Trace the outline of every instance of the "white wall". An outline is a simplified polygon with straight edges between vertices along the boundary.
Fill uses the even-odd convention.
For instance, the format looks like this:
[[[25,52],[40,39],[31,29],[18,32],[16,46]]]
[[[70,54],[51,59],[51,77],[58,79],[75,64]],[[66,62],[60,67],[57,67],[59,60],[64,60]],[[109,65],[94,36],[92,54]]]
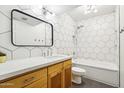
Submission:
[[[86,20],[83,20],[77,23],[78,26],[83,25],[84,27],[78,30],[76,31],[78,31],[77,40],[77,51],[76,53],[78,57],[88,59],[98,60],[102,61],[111,62],[117,63],[119,61],[115,60],[117,59],[117,42],[118,44],[117,37],[117,32],[115,28],[116,28],[115,25],[115,13],[111,13],[109,14],[103,15],[90,18]]]
[[[7,58],[8,60],[17,59],[25,58],[35,56],[42,56],[44,51],[45,53],[47,50],[51,50],[53,53],[57,53],[62,54],[72,55],[73,49],[73,45],[72,36],[75,29],[75,24],[71,17],[69,15],[65,14],[59,16],[54,18],[51,19],[53,20],[48,20],[53,24],[54,28],[54,46],[50,48],[40,47],[17,47],[12,45],[11,40],[11,18],[10,13],[12,9],[17,9],[22,10],[18,7],[19,6],[14,5],[10,6],[11,5],[0,5],[0,52],[6,53],[7,54]],[[26,12],[35,16],[37,16],[32,12],[34,11],[28,10],[23,10],[22,11]],[[44,19],[43,15],[38,17]]]
[[[124,88],[124,32],[123,32],[121,33],[120,34],[120,87]],[[120,6],[120,31],[123,30],[124,30],[124,6]]]

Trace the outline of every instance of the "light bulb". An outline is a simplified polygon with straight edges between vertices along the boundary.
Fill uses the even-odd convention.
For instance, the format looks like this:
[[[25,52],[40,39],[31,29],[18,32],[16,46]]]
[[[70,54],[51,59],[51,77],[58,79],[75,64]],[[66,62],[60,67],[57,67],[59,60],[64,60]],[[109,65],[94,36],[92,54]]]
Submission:
[[[87,10],[83,13],[86,14],[91,13],[89,12],[91,11]]]
[[[93,12],[95,13],[98,12],[97,8],[96,10],[95,8]]]
[[[84,14],[87,14],[92,12],[93,13],[94,12],[95,13],[99,11],[96,9],[96,5],[87,5],[85,6],[84,7]]]

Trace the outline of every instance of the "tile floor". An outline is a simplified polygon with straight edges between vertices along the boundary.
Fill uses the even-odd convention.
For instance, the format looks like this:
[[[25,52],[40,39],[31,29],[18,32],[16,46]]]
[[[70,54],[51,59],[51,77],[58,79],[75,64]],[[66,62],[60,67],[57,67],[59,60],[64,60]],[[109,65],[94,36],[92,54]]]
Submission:
[[[83,79],[83,83],[79,85],[73,83],[72,86],[72,88],[116,88],[114,87],[109,85],[99,82],[85,78]]]

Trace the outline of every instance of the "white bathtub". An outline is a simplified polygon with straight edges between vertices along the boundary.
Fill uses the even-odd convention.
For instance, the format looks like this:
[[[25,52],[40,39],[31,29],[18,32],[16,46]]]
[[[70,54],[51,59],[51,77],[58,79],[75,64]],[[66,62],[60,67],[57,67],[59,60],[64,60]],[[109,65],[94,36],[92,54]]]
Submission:
[[[119,66],[113,63],[107,62],[103,62],[102,60],[102,62],[95,60],[78,59],[77,59],[73,59],[72,62],[73,60],[73,65],[76,66],[77,66],[86,70],[86,74],[85,77],[90,79],[98,81],[106,84],[111,85],[115,87],[119,87]]]

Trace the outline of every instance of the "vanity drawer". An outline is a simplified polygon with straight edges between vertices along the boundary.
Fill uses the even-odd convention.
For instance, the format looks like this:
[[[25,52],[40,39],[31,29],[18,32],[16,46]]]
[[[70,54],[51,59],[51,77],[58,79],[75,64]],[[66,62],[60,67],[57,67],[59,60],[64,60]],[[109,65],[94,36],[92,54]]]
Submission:
[[[26,88],[47,88],[47,76],[46,79],[43,80],[43,79],[38,80],[35,82],[25,87]]]
[[[59,63],[54,65],[53,65],[49,67],[48,68],[48,74],[61,70],[62,70],[63,66],[63,63]]]
[[[0,84],[0,87],[3,88],[20,88],[32,83],[42,78],[43,77],[47,76],[47,68],[43,68],[45,69],[41,69],[27,74],[19,76],[14,79],[10,80]]]
[[[69,60],[64,61],[64,67],[72,64],[72,60],[71,59]]]

